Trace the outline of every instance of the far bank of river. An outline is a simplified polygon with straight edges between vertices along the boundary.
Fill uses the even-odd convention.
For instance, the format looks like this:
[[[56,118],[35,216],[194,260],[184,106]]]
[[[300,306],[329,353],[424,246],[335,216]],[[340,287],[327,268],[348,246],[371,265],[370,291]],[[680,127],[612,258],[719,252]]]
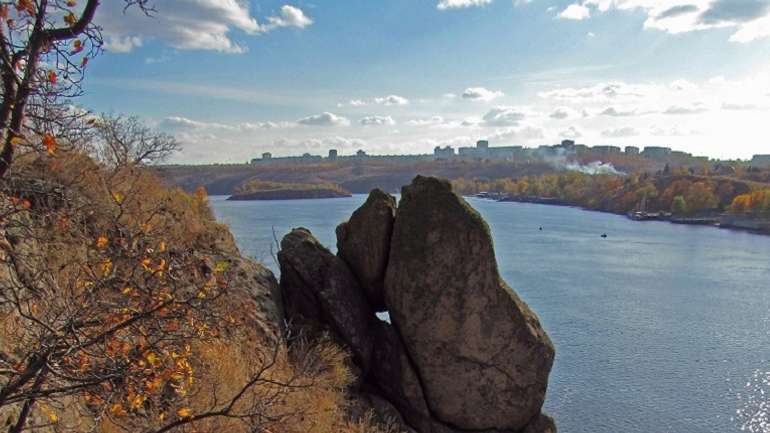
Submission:
[[[709,226],[726,229],[745,231],[765,235],[770,235],[770,219],[757,218],[750,215],[741,215],[726,213],[713,213],[695,216],[676,216],[666,212],[631,212],[627,213],[617,212],[601,209],[588,208],[557,198],[530,196],[504,196],[500,197],[490,194],[481,193],[473,197],[501,202],[529,203],[579,208],[584,210],[600,212],[626,216],[630,219],[636,221],[664,221],[676,224]]]

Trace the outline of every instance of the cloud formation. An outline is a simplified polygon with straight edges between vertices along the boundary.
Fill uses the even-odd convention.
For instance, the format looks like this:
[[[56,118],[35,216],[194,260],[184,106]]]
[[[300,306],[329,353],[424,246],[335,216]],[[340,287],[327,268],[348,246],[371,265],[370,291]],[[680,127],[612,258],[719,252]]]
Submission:
[[[337,106],[340,107],[348,106],[355,107],[361,107],[371,105],[398,106],[404,106],[410,103],[409,99],[395,94],[373,98],[368,100],[362,99],[352,99],[346,102],[338,103]]]
[[[368,116],[360,119],[359,123],[364,126],[387,126],[394,125],[395,123],[394,119],[390,116]]]
[[[483,117],[483,125],[488,126],[518,126],[522,120],[526,117],[525,113],[513,107],[499,106],[501,107],[496,107],[488,111]]]
[[[570,4],[557,16],[562,19],[575,20],[582,20],[590,18],[590,10],[585,6],[581,4]]]
[[[105,44],[106,49],[113,52],[125,53],[143,45],[149,39],[159,40],[173,48],[185,50],[211,50],[228,53],[244,53],[246,48],[231,38],[231,33],[236,30],[252,36],[285,27],[306,28],[314,22],[299,8],[289,5],[282,6],[276,15],[266,17],[266,24],[261,24],[251,14],[248,3],[235,0],[165,0],[154,5],[156,12],[150,18],[136,8],[129,8],[124,11],[124,3],[116,1],[105,1],[98,10],[95,21],[104,28]]]
[[[621,127],[623,128],[610,129],[602,131],[601,136],[608,138],[623,138],[639,136],[640,132],[634,128],[630,127]]]
[[[350,125],[349,119],[329,112],[322,112],[324,113],[310,116],[297,120],[298,124],[306,126],[346,126]]]
[[[499,91],[492,91],[482,87],[472,87],[465,89],[461,96],[464,100],[481,101],[487,102],[498,98],[504,96],[503,92]]]
[[[492,3],[493,0],[440,0],[437,5],[437,9],[439,10],[458,9],[463,8],[483,6]]]
[[[770,36],[770,3],[766,0],[580,0],[568,5],[558,14],[557,18],[574,19],[588,19],[595,13],[604,13],[611,10],[632,11],[640,11],[646,14],[644,28],[661,30],[672,34],[724,27],[736,29],[729,41],[744,43]]]

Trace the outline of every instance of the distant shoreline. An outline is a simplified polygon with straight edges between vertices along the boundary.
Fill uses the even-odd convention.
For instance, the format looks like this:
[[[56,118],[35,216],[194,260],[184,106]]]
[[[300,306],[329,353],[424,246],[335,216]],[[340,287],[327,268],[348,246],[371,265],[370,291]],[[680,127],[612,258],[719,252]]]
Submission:
[[[275,190],[267,190],[236,194],[231,195],[226,199],[229,201],[255,201],[278,200],[322,199],[341,198],[353,196],[349,193],[333,189],[277,189]]]
[[[651,221],[666,222],[671,224],[704,226],[750,233],[767,236],[770,235],[770,231],[749,227],[741,225],[749,221],[758,221],[746,218],[736,221],[732,218],[721,215],[716,215],[708,217],[673,217],[669,216],[652,218],[640,220],[632,218],[629,214],[625,213],[599,209],[588,208],[575,204],[570,203],[560,199],[544,197],[506,197],[498,199],[491,197],[483,197],[476,195],[468,195],[471,197],[494,201],[501,203],[509,202],[535,204],[576,208],[581,210],[605,213],[627,217],[630,221],[641,222]]]

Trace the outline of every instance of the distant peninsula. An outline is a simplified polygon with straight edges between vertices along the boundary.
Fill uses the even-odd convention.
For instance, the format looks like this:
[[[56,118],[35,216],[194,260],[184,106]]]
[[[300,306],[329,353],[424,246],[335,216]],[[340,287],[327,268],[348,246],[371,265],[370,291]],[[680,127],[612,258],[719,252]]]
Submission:
[[[335,198],[350,197],[352,194],[338,185],[330,183],[309,184],[305,183],[289,183],[268,181],[264,181],[257,179],[252,179],[243,183],[237,187],[233,195],[228,198],[228,200],[239,201],[262,200],[283,200]]]

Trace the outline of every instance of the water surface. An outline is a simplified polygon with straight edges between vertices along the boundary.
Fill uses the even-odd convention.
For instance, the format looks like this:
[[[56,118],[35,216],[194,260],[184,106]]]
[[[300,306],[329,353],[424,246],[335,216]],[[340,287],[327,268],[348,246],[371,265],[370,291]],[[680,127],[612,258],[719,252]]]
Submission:
[[[770,432],[770,370],[770,237],[706,227],[682,226],[659,222],[634,222],[620,216],[562,207],[468,199],[491,226],[498,261],[503,277],[539,315],[557,350],[545,410],[556,418],[560,433],[699,433]],[[243,253],[264,261],[274,272],[278,269],[271,256],[275,242],[293,227],[306,226],[325,245],[335,252],[334,228],[366,199],[362,194],[349,198],[318,200],[229,202],[218,196],[210,199],[218,219],[230,226]]]

